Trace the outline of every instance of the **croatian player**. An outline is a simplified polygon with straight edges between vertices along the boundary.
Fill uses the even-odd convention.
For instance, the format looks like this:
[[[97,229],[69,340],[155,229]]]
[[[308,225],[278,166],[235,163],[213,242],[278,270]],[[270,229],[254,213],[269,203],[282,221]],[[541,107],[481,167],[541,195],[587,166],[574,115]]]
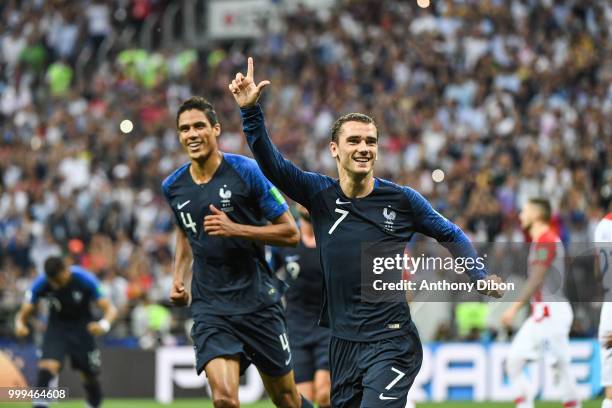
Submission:
[[[507,371],[511,381],[518,385],[520,392],[515,401],[517,408],[533,408],[536,391],[531,385],[530,380],[524,372],[524,366],[529,361],[538,359],[546,352],[551,354],[555,363],[554,367],[558,376],[561,388],[564,392],[563,403],[564,408],[580,407],[575,379],[572,373],[569,343],[569,334],[573,318],[572,308],[562,292],[562,287],[560,283],[564,282],[564,253],[561,241],[550,227],[551,207],[546,199],[532,198],[525,204],[519,216],[522,227],[527,231],[532,239],[528,261],[528,280],[518,298],[502,316],[502,325],[509,327],[519,310],[531,300],[531,314],[514,337],[507,359]]]
[[[594,239],[599,258],[599,270],[602,277],[604,292],[604,301],[601,312],[599,330],[599,338],[601,346],[601,370],[602,385],[605,389],[605,398],[602,404],[602,408],[612,408],[612,264],[612,213],[609,213],[599,222],[595,230]]]
[[[212,104],[200,97],[191,97],[179,107],[176,120],[179,140],[191,160],[174,171],[162,184],[164,195],[176,218],[178,228],[171,300],[178,305],[186,305],[190,299],[183,283],[193,270],[190,313],[195,321],[191,332],[196,354],[196,370],[199,376],[205,370],[212,392],[214,407],[238,407],[239,377],[252,362],[257,367],[269,396],[277,406],[296,408],[313,406],[306,400],[301,398],[296,389],[292,368],[292,358],[281,301],[285,286],[272,272],[265,259],[264,244],[279,245],[297,245],[300,233],[282,195],[262,174],[254,160],[238,155],[219,152],[217,141],[221,128]]]
[[[15,334],[19,337],[27,336],[30,332],[27,323],[30,316],[35,312],[37,303],[44,297],[49,301],[50,311],[41,351],[42,355],[38,365],[38,374],[36,387],[48,388],[60,372],[66,355],[70,356],[72,367],[81,372],[86,393],[86,400],[88,407],[97,408],[101,406],[103,396],[98,377],[101,365],[100,352],[96,344],[95,337],[108,332],[116,316],[116,311],[107,298],[103,296],[99,281],[88,271],[78,266],[66,266],[62,258],[54,256],[45,260],[44,267],[45,275],[36,279],[27,294],[27,298],[17,314],[15,322]],[[92,302],[105,313],[101,320],[95,321],[90,307]],[[34,400],[33,408],[49,407],[49,400]]]
[[[284,267],[285,281],[290,285],[285,295],[288,332],[293,355],[295,376],[298,390],[303,396],[311,400],[321,408],[330,407],[330,378],[328,354],[330,334],[329,329],[318,325],[323,289],[323,276],[319,260],[314,233],[309,213],[303,206],[297,205],[297,211],[299,215],[299,226],[301,238],[299,245],[294,248],[289,247],[274,249],[274,264]]]
[[[339,174],[338,180],[319,174],[303,171],[284,158],[272,143],[265,128],[263,112],[257,103],[261,91],[270,82],[264,81],[256,85],[253,78],[253,61],[249,57],[246,77],[238,73],[229,88],[241,110],[243,129],[250,147],[263,172],[290,197],[307,208],[311,216],[324,277],[326,293],[321,323],[329,322],[332,336],[330,342],[331,398],[333,407],[405,407],[408,392],[421,366],[422,348],[406,302],[366,302],[361,297],[361,243],[406,243],[415,232],[421,232],[443,242],[459,243],[452,252],[456,256],[475,258],[476,252],[462,231],[435,211],[427,201],[414,190],[374,177],[373,171],[378,149],[378,132],[373,120],[366,115],[354,113],[339,118],[333,126],[330,150],[336,161]],[[473,269],[469,272],[472,279],[486,278],[486,271]]]

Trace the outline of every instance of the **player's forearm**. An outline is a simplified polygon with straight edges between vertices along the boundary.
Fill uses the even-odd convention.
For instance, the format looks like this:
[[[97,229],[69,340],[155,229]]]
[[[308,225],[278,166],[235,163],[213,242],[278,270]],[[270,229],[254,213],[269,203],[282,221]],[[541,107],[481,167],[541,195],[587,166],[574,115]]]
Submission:
[[[530,275],[521,293],[516,301],[521,306],[528,303],[531,298],[534,294],[541,286],[544,281],[546,274],[548,268],[542,265],[537,265],[530,270]]]
[[[18,324],[27,325],[28,319],[29,321],[29,316],[27,316],[24,314],[19,312],[16,316],[15,319],[15,323]]]
[[[288,160],[284,158],[279,150],[272,142],[265,127],[265,123],[263,113],[259,105],[241,109],[241,115],[243,123],[243,130],[250,148],[259,166],[266,177],[292,199],[299,202],[303,202],[304,187],[299,184],[301,170]]]
[[[459,227],[453,224],[455,230],[450,243],[443,243],[455,258],[471,259],[474,266],[470,268],[466,268],[466,271],[472,281],[486,278],[487,272],[482,261],[479,257],[477,252],[472,243]]]
[[[106,307],[103,308],[103,320],[105,320],[110,324],[111,324],[116,320],[117,316],[117,309],[109,302]]]
[[[447,248],[452,255],[456,258],[472,259],[474,267],[466,268],[466,271],[472,281],[483,279],[487,276],[487,272],[472,243],[463,231],[456,225],[438,213],[424,197],[414,190],[409,188],[403,188],[410,201],[412,209],[415,215],[418,231],[435,239],[442,245]]]
[[[175,257],[173,272],[173,281],[178,282],[184,282],[186,278],[190,278],[192,258],[192,254],[187,239],[182,231],[178,230],[177,229]]]
[[[262,242],[269,245],[280,246],[294,246],[298,244],[300,236],[298,229],[289,224],[271,224],[263,226],[255,226],[240,224],[238,231],[238,237],[245,239]]]
[[[180,254],[177,252],[174,266],[173,275],[173,281],[178,282],[184,282],[185,280],[190,278],[191,270],[191,266],[192,260],[190,254]]]
[[[27,325],[28,322],[31,316],[33,310],[33,306],[31,304],[27,303],[28,304],[23,304],[22,306],[15,317],[15,323],[19,322],[20,324]]]

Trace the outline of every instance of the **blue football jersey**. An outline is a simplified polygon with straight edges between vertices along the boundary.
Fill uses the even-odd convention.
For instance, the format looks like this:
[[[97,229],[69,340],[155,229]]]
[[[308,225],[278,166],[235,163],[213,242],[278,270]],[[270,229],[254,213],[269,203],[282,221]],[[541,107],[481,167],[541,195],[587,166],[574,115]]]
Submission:
[[[100,299],[103,295],[100,283],[96,277],[90,272],[79,266],[74,265],[70,267],[71,275],[70,279],[66,285],[58,289],[53,288],[44,275],[38,277],[33,283],[26,295],[26,301],[32,304],[36,304],[42,298],[46,298],[49,302],[50,309],[49,316],[49,320],[51,324],[55,321],[81,323],[86,323],[93,320],[93,315],[91,309],[91,303]]]
[[[321,319],[324,324],[328,318],[334,336],[354,341],[373,341],[405,334],[414,329],[406,302],[368,302],[363,300],[361,294],[361,244],[406,244],[416,231],[434,238],[440,242],[450,242],[460,244],[449,247],[454,256],[476,258],[476,252],[466,236],[459,228],[435,211],[427,200],[414,190],[376,177],[374,189],[367,197],[351,198],[345,196],[337,180],[324,175],[303,171],[284,158],[272,143],[265,128],[263,112],[259,106],[241,110],[244,132],[250,147],[264,174],[288,196],[306,207],[310,212],[324,277],[326,296]],[[485,270],[471,270],[470,279],[478,279],[487,275]]]
[[[220,165],[209,182],[196,185],[189,171],[190,163],[183,165],[162,182],[164,195],[174,214],[178,226],[187,237],[193,254],[192,304],[191,311],[194,317],[210,314],[222,315],[253,312],[278,302],[285,289],[285,284],[276,277],[266,262],[263,243],[245,239],[210,236],[204,231],[204,218],[211,214],[209,204],[225,212],[230,219],[236,223],[262,226],[282,215],[289,208],[277,189],[265,178],[254,160],[235,154],[223,153],[223,158]]]
[[[305,246],[302,240],[296,248],[291,247],[273,248],[273,263],[277,266],[283,266],[285,271],[285,281],[290,285],[285,295],[286,305],[286,319],[289,330],[293,337],[299,340],[308,338],[316,328],[321,310],[323,295],[323,277],[317,249]]]

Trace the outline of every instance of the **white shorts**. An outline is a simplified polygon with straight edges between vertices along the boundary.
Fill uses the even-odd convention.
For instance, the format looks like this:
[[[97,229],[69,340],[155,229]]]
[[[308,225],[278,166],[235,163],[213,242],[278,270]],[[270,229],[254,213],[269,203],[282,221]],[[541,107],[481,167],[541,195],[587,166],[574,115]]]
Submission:
[[[601,346],[600,350],[601,360],[601,385],[605,387],[612,387],[612,348],[606,350],[603,346],[604,336],[607,333],[612,333],[612,302],[605,302],[602,306],[599,329],[599,338]]]
[[[532,315],[523,324],[513,339],[509,352],[508,359],[528,360],[534,361],[544,356],[551,358],[553,363],[564,360],[568,363],[570,359],[569,338],[569,334],[573,318],[573,313],[570,304],[566,302],[553,302],[547,304],[550,315],[539,319]]]

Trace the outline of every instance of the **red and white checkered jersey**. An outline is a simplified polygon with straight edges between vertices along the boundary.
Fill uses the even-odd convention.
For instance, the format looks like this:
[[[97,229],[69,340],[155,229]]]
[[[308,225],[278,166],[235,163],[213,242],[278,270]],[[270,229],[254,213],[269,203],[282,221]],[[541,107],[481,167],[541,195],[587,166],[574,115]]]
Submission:
[[[548,268],[544,282],[536,291],[533,295],[531,300],[533,316],[542,317],[549,315],[550,311],[546,304],[549,302],[563,302],[567,301],[564,292],[565,270],[565,255],[563,245],[557,234],[551,228],[534,240],[531,244],[528,261],[530,274],[533,267],[537,265],[543,265]]]

